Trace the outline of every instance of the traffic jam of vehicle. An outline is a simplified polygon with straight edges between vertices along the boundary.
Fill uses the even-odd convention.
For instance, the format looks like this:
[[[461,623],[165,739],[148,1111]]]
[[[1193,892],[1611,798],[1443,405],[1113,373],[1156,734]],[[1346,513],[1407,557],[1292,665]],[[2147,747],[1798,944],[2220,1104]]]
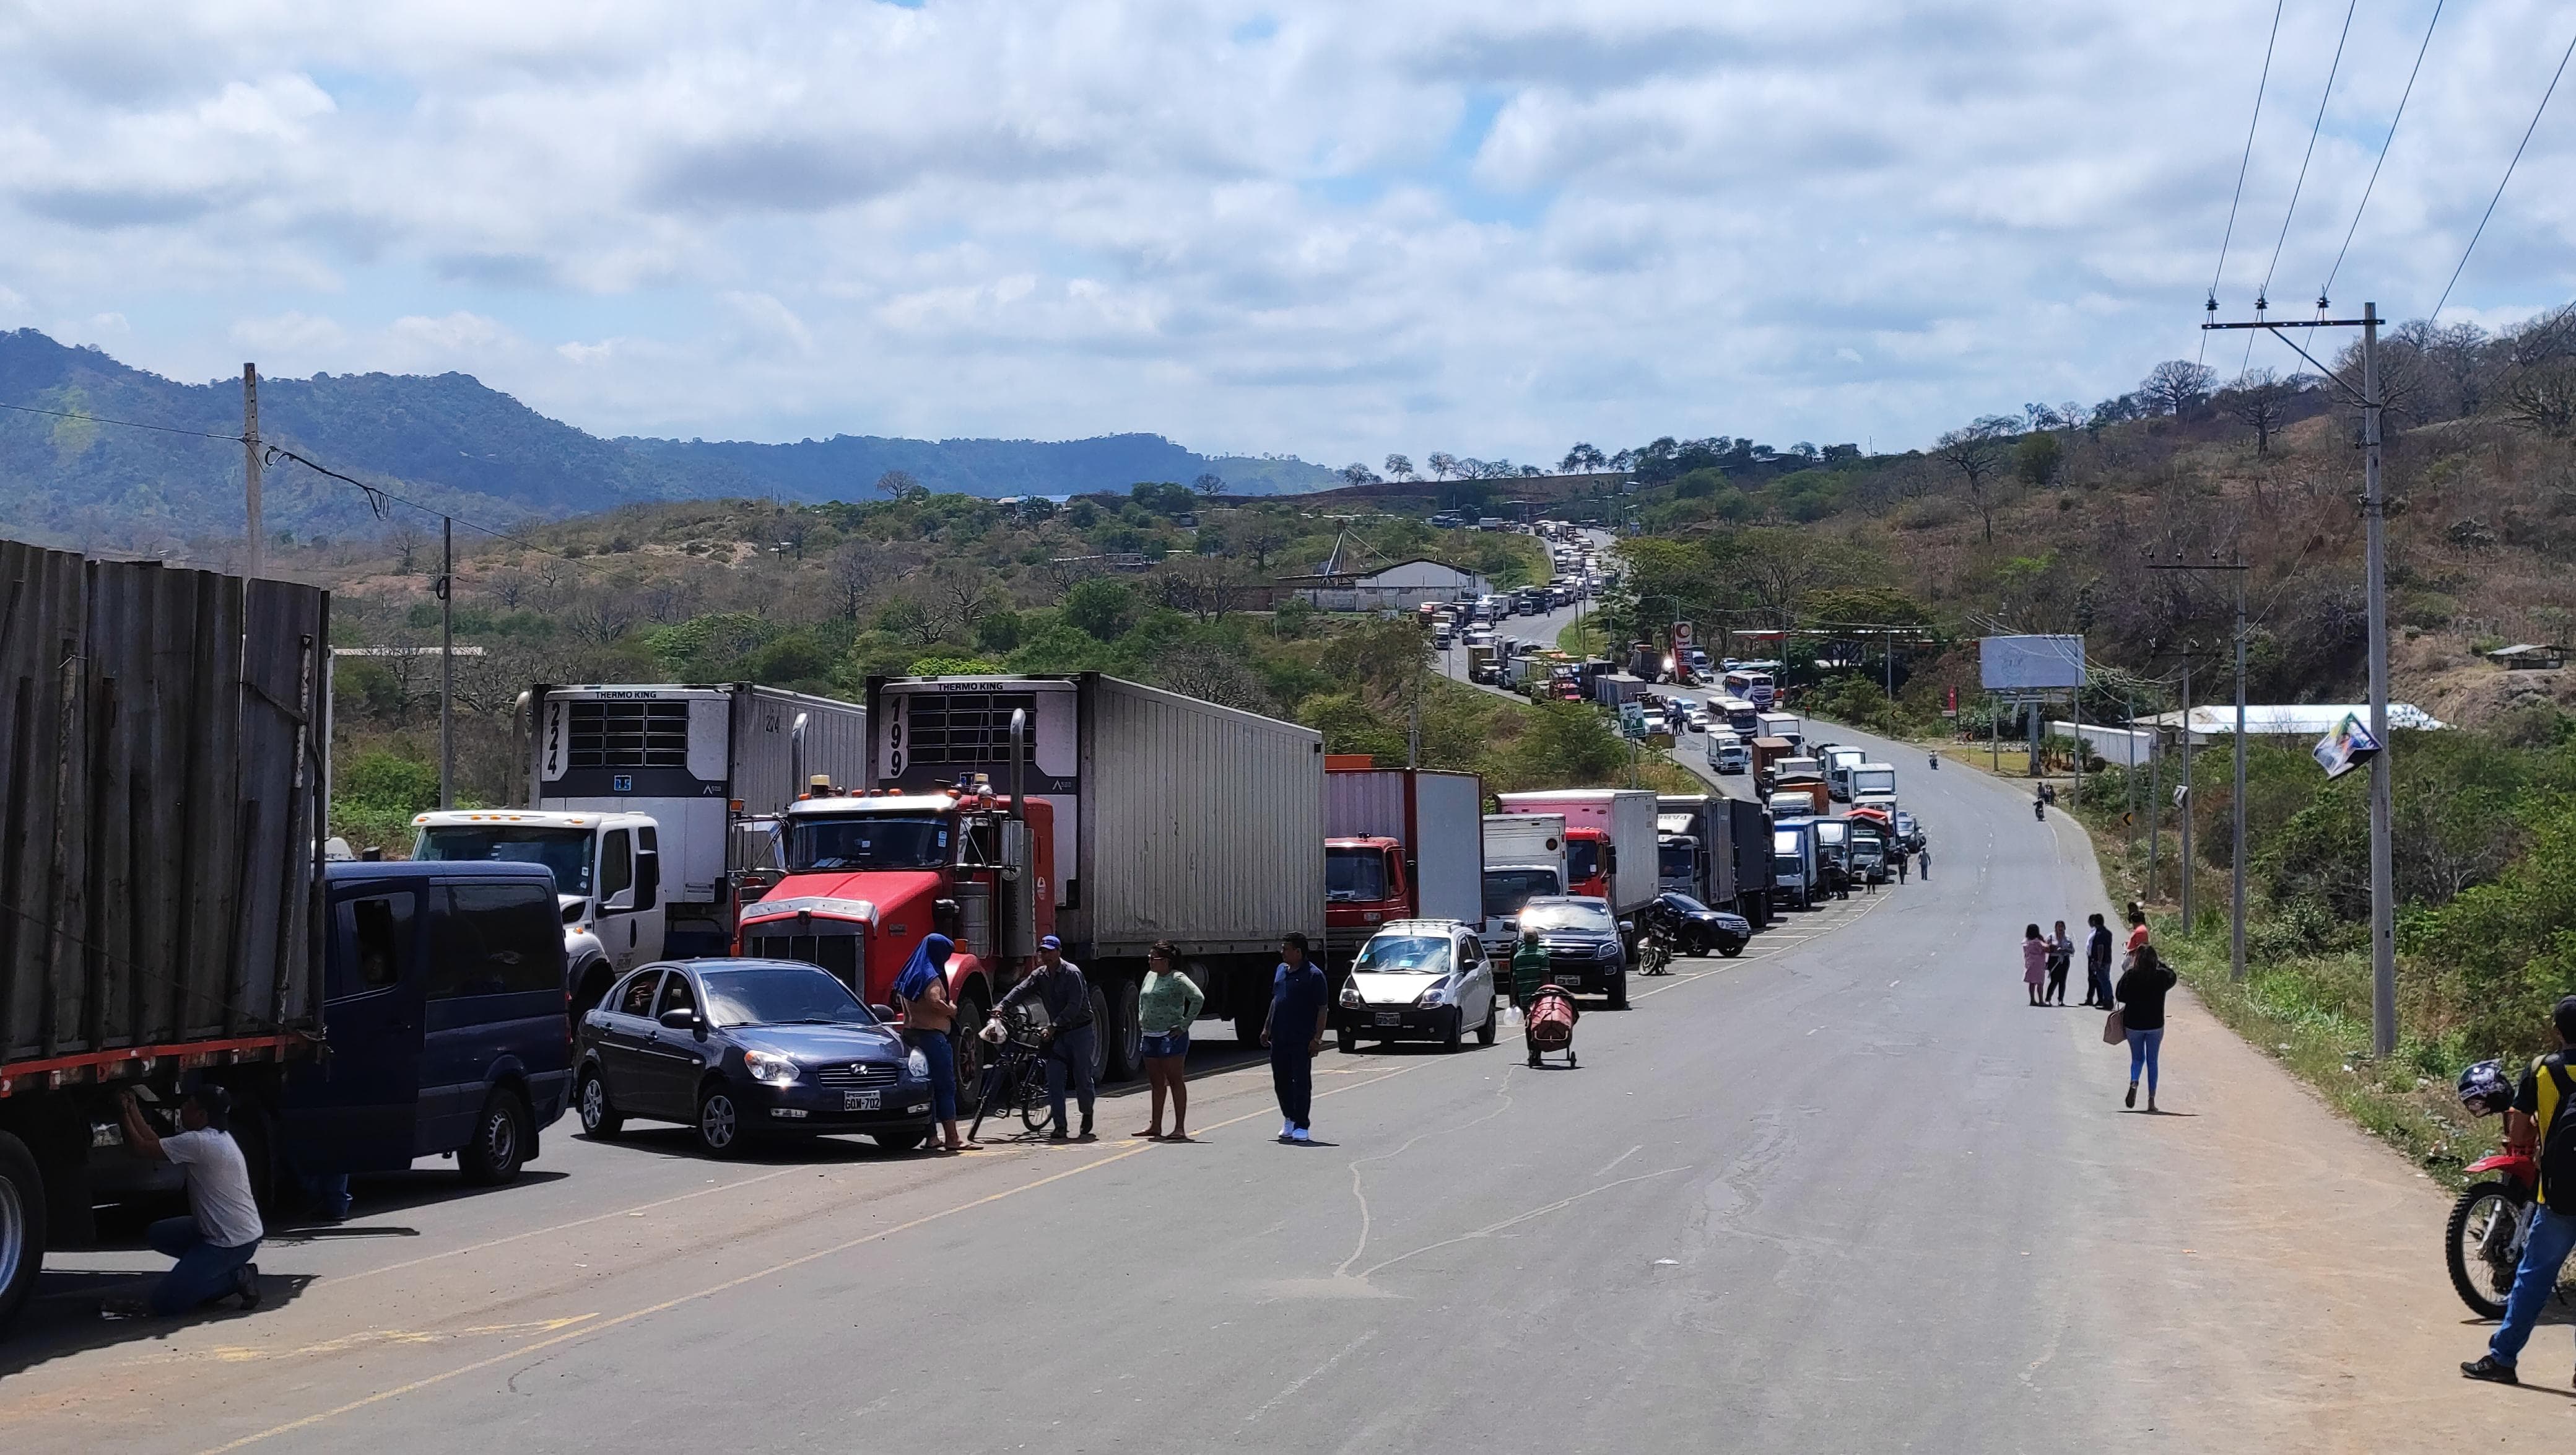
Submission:
[[[1893,772],[1854,748],[1805,743],[1794,716],[1764,711],[1749,742],[1717,720],[1737,703],[1661,702],[1679,732],[1703,721],[1711,771],[1751,774],[1760,798],[1594,787],[1490,794],[1479,777],[1328,754],[1312,729],[1099,674],[872,678],[857,704],[755,686],[537,685],[519,703],[529,768],[527,806],[420,813],[408,862],[338,859],[280,837],[243,869],[299,909],[236,977],[277,1013],[206,1035],[163,999],[122,1048],[0,1065],[0,1319],[27,1298],[49,1240],[77,1246],[95,1202],[173,1197],[176,1168],[142,1171],[126,1153],[129,1102],[162,1117],[218,1094],[262,1207],[330,1222],[349,1214],[350,1180],[448,1157],[472,1183],[512,1182],[567,1111],[587,1139],[612,1143],[641,1122],[685,1127],[702,1155],[728,1158],[761,1141],[857,1135],[895,1153],[918,1149],[989,1099],[1041,1124],[1028,1049],[1062,1022],[1082,1086],[1135,1078],[1181,1028],[1145,1024],[1150,973],[1165,963],[1191,983],[1190,1010],[1258,1044],[1287,941],[1311,947],[1326,976],[1324,1025],[1341,1054],[1415,1041],[1453,1052],[1522,1025],[1531,1059],[1567,1045],[1577,1000],[1613,1011],[1680,957],[1736,957],[1773,920],[1886,877],[1922,834],[1896,802]],[[1078,964],[1084,1004],[1012,991],[1041,968]],[[75,1009],[85,985],[75,975],[4,991]],[[307,784],[297,833],[324,819],[321,795]]]

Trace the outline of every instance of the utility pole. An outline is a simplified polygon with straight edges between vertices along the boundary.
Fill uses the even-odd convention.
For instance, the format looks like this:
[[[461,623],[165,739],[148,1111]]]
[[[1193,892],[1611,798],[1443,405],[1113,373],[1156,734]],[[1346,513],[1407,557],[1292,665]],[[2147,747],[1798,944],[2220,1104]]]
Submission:
[[[262,453],[258,417],[256,364],[245,361],[242,377],[244,414],[246,541],[245,577],[255,580],[264,574],[264,547]]]
[[[442,648],[441,653],[440,738],[440,809],[454,807],[453,789],[454,763],[452,724],[454,667],[452,604],[453,591],[452,518],[442,516],[442,568],[436,587],[441,609]]]
[[[2374,1048],[2380,1057],[2395,1053],[2398,1036],[2394,973],[2391,762],[2387,736],[2388,653],[2385,566],[2385,501],[2382,485],[2382,401],[2376,355],[2380,319],[2375,302],[2366,302],[2359,319],[2319,319],[2276,323],[2263,318],[2259,300],[2254,321],[2225,323],[2215,321],[2215,296],[2206,303],[2204,330],[2266,329],[2289,346],[2329,381],[2355,397],[2363,416],[2364,488],[2360,504],[2366,530],[2369,655],[2370,728],[2381,749],[2371,758],[2370,851]],[[2361,329],[2363,381],[2358,392],[2310,354],[2289,332],[2321,327]],[[2318,313],[2326,311],[2327,299],[2319,297]]]
[[[2150,791],[2148,796],[2149,824],[2149,847],[2145,901],[2150,904],[2154,903],[2160,880],[2161,819],[2162,795],[2161,785],[2162,735],[2160,724],[2150,744]]]
[[[2247,634],[2245,582],[2248,566],[2240,560],[2234,562],[2147,564],[2149,570],[2218,571],[2233,573],[2235,585],[2233,634],[2234,708],[2231,892],[2230,961],[2232,981],[2241,982],[2245,976],[2244,944],[2247,909],[2246,854],[2246,774],[2247,770],[2246,677]]]
[[[2193,857],[2193,823],[2196,805],[2192,800],[2192,763],[2191,670],[2187,660],[2182,669],[2181,787],[2178,804],[2180,822],[2180,878],[2179,901],[2184,937],[2191,937],[2196,924],[2194,883],[2196,863]]]

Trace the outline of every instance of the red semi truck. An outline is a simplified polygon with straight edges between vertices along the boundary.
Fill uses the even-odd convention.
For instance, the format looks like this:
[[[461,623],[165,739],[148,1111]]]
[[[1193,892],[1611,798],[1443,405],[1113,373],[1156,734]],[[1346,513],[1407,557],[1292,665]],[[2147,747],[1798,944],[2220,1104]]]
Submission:
[[[800,799],[782,817],[786,876],[741,913],[741,950],[822,964],[878,1005],[921,938],[937,929],[959,944],[949,975],[959,1014],[959,1076],[970,1088],[983,1044],[972,1036],[988,1007],[1033,964],[1037,938],[1053,932],[1092,983],[1101,1076],[1131,1076],[1141,1064],[1136,1002],[1148,948],[1169,939],[1208,996],[1207,1014],[1229,1018],[1246,1043],[1258,1038],[1280,935],[1293,930],[1323,941],[1322,738],[1312,730],[1091,672],[1071,675],[871,678],[867,687],[870,782]]]
[[[1456,919],[1473,925],[1482,919],[1482,783],[1478,775],[1410,769],[1378,769],[1366,755],[1327,756],[1324,792],[1327,962],[1338,973],[1383,922],[1420,918]]]

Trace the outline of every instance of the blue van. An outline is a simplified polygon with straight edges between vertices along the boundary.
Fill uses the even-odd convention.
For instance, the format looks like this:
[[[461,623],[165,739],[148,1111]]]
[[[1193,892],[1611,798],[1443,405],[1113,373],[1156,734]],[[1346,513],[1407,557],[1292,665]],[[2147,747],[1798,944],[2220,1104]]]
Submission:
[[[324,886],[323,1056],[290,1074],[281,1100],[282,1142],[294,1166],[311,1173],[402,1170],[418,1157],[453,1153],[469,1182],[508,1183],[538,1152],[540,1131],[564,1114],[572,1081],[563,935],[552,872],[538,864],[444,862],[327,864]]]

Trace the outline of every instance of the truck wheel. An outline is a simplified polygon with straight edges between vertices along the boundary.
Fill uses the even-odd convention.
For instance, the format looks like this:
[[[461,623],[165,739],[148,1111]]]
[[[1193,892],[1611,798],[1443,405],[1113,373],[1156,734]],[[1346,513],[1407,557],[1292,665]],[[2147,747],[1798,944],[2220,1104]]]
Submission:
[[[0,1328],[5,1328],[22,1304],[32,1295],[46,1250],[47,1228],[44,1188],[36,1161],[24,1143],[10,1133],[0,1132]]]
[[[1267,986],[1259,968],[1241,967],[1235,971],[1230,983],[1232,1015],[1238,1043],[1245,1048],[1259,1048],[1261,1034],[1268,1012]]]
[[[1113,1037],[1119,1032],[1110,1018],[1110,1003],[1104,990],[1096,981],[1088,986],[1094,1032],[1092,1039],[1092,1073],[1095,1086],[1108,1080]]]
[[[1113,1027],[1108,1039],[1106,1080],[1122,1081],[1140,1074],[1142,1065],[1142,1037],[1139,1005],[1140,982],[1132,976],[1122,975],[1107,995]]]
[[[970,989],[961,998],[951,1035],[959,1114],[972,1119],[980,1105],[986,1047],[979,1034],[991,1014],[981,991]]]
[[[474,1123],[471,1139],[458,1151],[458,1166],[465,1183],[476,1186],[498,1186],[514,1181],[523,1167],[532,1138],[533,1118],[516,1092],[498,1086],[489,1093]]]
[[[234,1093],[237,1111],[232,1121],[231,1132],[242,1154],[254,1201],[264,1218],[276,1216],[279,1204],[274,1132],[273,1125],[261,1107],[237,1089]]]

